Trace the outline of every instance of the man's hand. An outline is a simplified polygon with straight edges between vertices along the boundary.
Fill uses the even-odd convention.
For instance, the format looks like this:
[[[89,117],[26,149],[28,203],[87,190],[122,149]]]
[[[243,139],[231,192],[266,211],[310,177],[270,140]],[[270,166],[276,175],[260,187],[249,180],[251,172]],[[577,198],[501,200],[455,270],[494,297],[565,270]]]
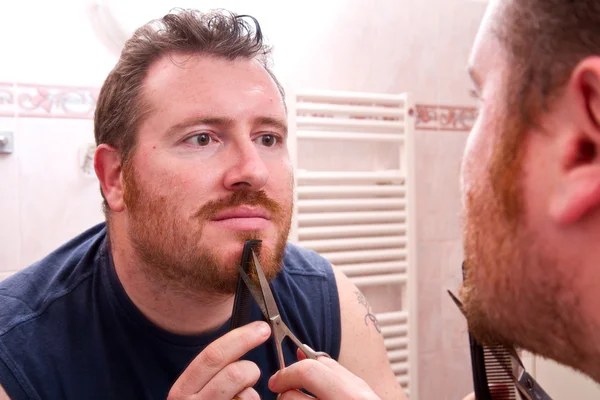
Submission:
[[[260,370],[256,364],[239,358],[268,339],[271,332],[268,324],[262,321],[249,324],[229,332],[206,347],[190,364],[174,384],[169,393],[167,400],[182,400],[186,399],[203,400],[230,400],[236,396],[242,400],[261,399],[253,387],[260,377]]]
[[[278,400],[304,400],[312,398],[296,389],[305,389],[321,400],[339,400],[344,399],[379,400],[379,398],[371,388],[360,378],[354,375],[334,360],[327,357],[320,357],[316,360],[307,359],[302,352],[298,350],[298,356],[301,361],[295,363],[278,372],[272,376],[269,382],[269,389],[274,392],[282,393]]]

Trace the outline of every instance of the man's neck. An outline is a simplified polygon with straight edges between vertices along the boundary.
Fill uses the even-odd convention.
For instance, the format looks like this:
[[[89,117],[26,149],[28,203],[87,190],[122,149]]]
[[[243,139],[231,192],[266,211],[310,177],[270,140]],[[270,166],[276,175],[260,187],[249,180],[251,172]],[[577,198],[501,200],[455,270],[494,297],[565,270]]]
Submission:
[[[193,295],[174,284],[153,279],[141,268],[142,261],[137,259],[134,255],[133,249],[127,246],[126,238],[116,238],[111,231],[111,250],[117,275],[128,296],[145,317],[159,327],[172,333],[184,335],[194,335],[211,332],[222,326],[231,316],[234,299],[234,295],[219,295],[212,293],[194,293]],[[116,242],[121,244],[115,246]]]

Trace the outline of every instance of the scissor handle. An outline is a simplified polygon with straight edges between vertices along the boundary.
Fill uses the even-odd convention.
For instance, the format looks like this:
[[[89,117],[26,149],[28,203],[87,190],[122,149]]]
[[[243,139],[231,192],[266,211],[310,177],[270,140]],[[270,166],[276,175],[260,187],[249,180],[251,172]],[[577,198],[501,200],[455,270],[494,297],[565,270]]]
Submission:
[[[327,353],[314,351],[311,347],[305,344],[301,343],[298,347],[305,353],[305,355],[310,359],[316,359],[321,356],[328,357],[326,358],[331,358]]]
[[[527,399],[538,400],[552,400],[551,398],[531,376],[525,370],[518,382],[519,384],[520,394]],[[527,393],[526,398],[524,391]]]
[[[282,341],[284,337],[288,337],[299,349],[303,351],[307,358],[316,360],[320,356],[331,358],[327,353],[323,352],[318,352],[314,351],[311,347],[301,342],[289,329],[283,322],[284,321],[278,320],[281,322],[274,327],[276,340],[280,342]]]

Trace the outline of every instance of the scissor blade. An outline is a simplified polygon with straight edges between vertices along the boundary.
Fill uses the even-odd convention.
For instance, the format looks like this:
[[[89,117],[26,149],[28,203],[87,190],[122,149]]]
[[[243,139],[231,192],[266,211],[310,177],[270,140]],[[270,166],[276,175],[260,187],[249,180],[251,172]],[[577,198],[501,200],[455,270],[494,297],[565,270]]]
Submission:
[[[265,276],[257,256],[252,249],[252,255],[255,268],[257,273],[263,296],[267,312],[269,316],[269,319],[273,320],[279,316],[279,311],[268,281]]]
[[[462,302],[449,290],[447,290],[447,291],[451,298],[457,306],[463,315],[466,317],[466,314],[463,308]]]
[[[262,291],[259,289],[257,287],[248,275],[240,265],[236,264],[239,272],[245,284],[248,288],[250,293],[261,310],[261,311],[266,319],[269,320],[269,315],[266,308],[264,299]]]

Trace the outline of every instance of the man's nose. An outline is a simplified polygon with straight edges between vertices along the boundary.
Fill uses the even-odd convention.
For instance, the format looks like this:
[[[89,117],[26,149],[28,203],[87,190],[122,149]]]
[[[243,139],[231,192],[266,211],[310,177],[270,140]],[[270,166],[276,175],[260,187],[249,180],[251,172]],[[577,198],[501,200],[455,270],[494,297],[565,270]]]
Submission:
[[[267,182],[269,177],[269,171],[257,147],[253,142],[248,141],[243,143],[238,143],[233,146],[231,153],[227,156],[232,158],[231,166],[227,169],[224,179],[224,186],[230,190],[238,190],[242,189],[256,191],[263,189]]]

